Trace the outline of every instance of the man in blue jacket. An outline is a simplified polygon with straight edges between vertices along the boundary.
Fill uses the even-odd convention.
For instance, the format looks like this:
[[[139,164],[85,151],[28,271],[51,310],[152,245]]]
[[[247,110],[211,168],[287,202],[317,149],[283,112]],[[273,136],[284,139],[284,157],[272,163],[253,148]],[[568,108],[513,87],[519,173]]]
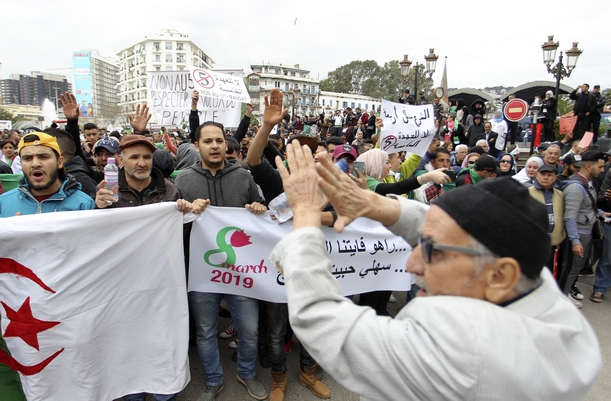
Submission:
[[[33,132],[23,137],[20,141],[18,147],[18,152],[21,157],[24,177],[20,182],[19,187],[0,196],[0,217],[8,217],[18,215],[63,211],[84,210],[93,209],[95,205],[93,199],[80,190],[81,186],[72,176],[66,175],[63,164],[64,160],[57,142],[56,138],[41,132]]]

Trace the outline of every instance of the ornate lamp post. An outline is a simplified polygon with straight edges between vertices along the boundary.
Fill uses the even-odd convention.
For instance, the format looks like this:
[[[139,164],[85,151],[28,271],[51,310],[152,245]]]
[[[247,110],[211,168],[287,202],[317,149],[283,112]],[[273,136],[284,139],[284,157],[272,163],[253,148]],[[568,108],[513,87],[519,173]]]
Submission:
[[[288,92],[287,95],[289,96],[289,100],[291,105],[291,118],[294,119],[295,117],[295,106],[298,105],[298,104],[301,99],[301,91],[298,87],[293,90]]]
[[[438,56],[434,54],[434,48],[430,48],[428,55],[424,56],[426,64],[426,69],[424,72],[426,78],[427,73],[430,79],[434,73],[436,68],[436,64]],[[409,69],[412,63],[408,58],[408,54],[405,54],[403,60],[399,64],[401,68],[401,73],[404,83],[407,79]],[[418,93],[418,77],[420,68],[422,65],[416,62],[415,66],[414,75],[414,97],[416,97]]]
[[[566,68],[563,62],[563,54],[561,50],[558,62],[556,65],[552,66],[555,60],[556,52],[559,46],[559,42],[553,42],[553,35],[549,35],[547,41],[541,46],[543,50],[543,61],[547,68],[548,72],[554,75],[556,79],[556,84],[555,93],[556,99],[558,99],[559,93],[559,87],[561,79],[569,77],[576,66],[578,59],[582,52],[583,51],[577,48],[578,42],[573,42],[572,48],[566,51]]]

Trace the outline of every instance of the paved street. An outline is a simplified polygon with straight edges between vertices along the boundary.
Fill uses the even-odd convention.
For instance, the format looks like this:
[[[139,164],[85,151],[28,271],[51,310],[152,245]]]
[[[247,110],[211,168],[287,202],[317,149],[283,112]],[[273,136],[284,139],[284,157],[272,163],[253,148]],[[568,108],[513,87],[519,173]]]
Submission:
[[[598,336],[605,364],[603,371],[593,388],[585,399],[587,401],[605,401],[611,399],[611,298],[606,298],[602,304],[595,304],[587,299],[592,290],[593,278],[580,278],[578,286],[586,298],[582,301],[584,305],[583,312],[592,325]],[[217,397],[218,401],[254,400],[245,392],[245,387],[236,380],[236,363],[231,361],[232,350],[227,345],[230,340],[219,339],[220,351],[225,374],[225,388]],[[288,388],[285,399],[289,401],[309,401],[320,400],[307,389],[300,386],[298,381],[299,371],[299,354],[297,342],[295,340],[293,350],[288,356]],[[196,401],[205,384],[196,348],[192,347],[190,351],[191,381],[187,387],[178,397],[179,401]],[[329,375],[325,375],[324,380],[331,390],[333,400],[340,401],[357,401],[359,397],[343,388],[332,379]],[[405,293],[394,292],[398,303],[389,304],[389,310],[394,316],[405,303]],[[269,392],[271,391],[271,377],[268,369],[264,369],[258,366],[257,373]],[[219,318],[219,329],[223,330],[229,323],[231,319]],[[150,395],[146,401],[154,400]]]

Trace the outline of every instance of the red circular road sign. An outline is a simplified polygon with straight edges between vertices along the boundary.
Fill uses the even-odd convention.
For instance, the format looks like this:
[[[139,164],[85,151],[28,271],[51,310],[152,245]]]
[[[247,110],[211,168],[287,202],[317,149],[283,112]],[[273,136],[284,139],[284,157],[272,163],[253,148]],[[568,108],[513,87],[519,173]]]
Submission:
[[[514,122],[518,122],[526,116],[528,111],[528,106],[527,102],[521,99],[512,99],[505,105],[503,111],[505,116],[509,121]]]

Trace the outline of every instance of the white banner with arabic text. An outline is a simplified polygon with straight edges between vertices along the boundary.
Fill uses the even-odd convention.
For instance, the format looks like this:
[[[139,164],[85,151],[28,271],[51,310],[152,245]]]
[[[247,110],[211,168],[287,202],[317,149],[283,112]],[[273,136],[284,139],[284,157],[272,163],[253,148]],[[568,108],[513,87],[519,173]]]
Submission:
[[[263,215],[255,215],[241,208],[208,207],[193,224],[190,247],[189,291],[235,294],[272,302],[285,303],[286,299],[283,277],[268,259],[273,247],[292,230],[292,224],[279,224],[270,218],[269,212]],[[331,228],[323,227],[326,240],[325,246],[331,258],[331,272],[338,281],[344,295],[349,295],[381,290],[408,291],[412,283],[412,275],[406,272],[406,262],[411,250],[410,246],[401,238],[394,235],[379,223],[361,217],[349,225],[341,235]]]
[[[200,96],[220,99],[231,100],[243,103],[247,103],[251,100],[242,78],[231,75],[196,67],[191,67],[190,70],[192,78],[195,84],[195,88],[200,92]]]
[[[382,109],[380,114],[384,125],[381,132],[380,143],[380,148],[389,153],[393,153],[405,151],[424,156],[432,140],[436,133],[433,105],[411,105],[398,103],[382,100]]]

